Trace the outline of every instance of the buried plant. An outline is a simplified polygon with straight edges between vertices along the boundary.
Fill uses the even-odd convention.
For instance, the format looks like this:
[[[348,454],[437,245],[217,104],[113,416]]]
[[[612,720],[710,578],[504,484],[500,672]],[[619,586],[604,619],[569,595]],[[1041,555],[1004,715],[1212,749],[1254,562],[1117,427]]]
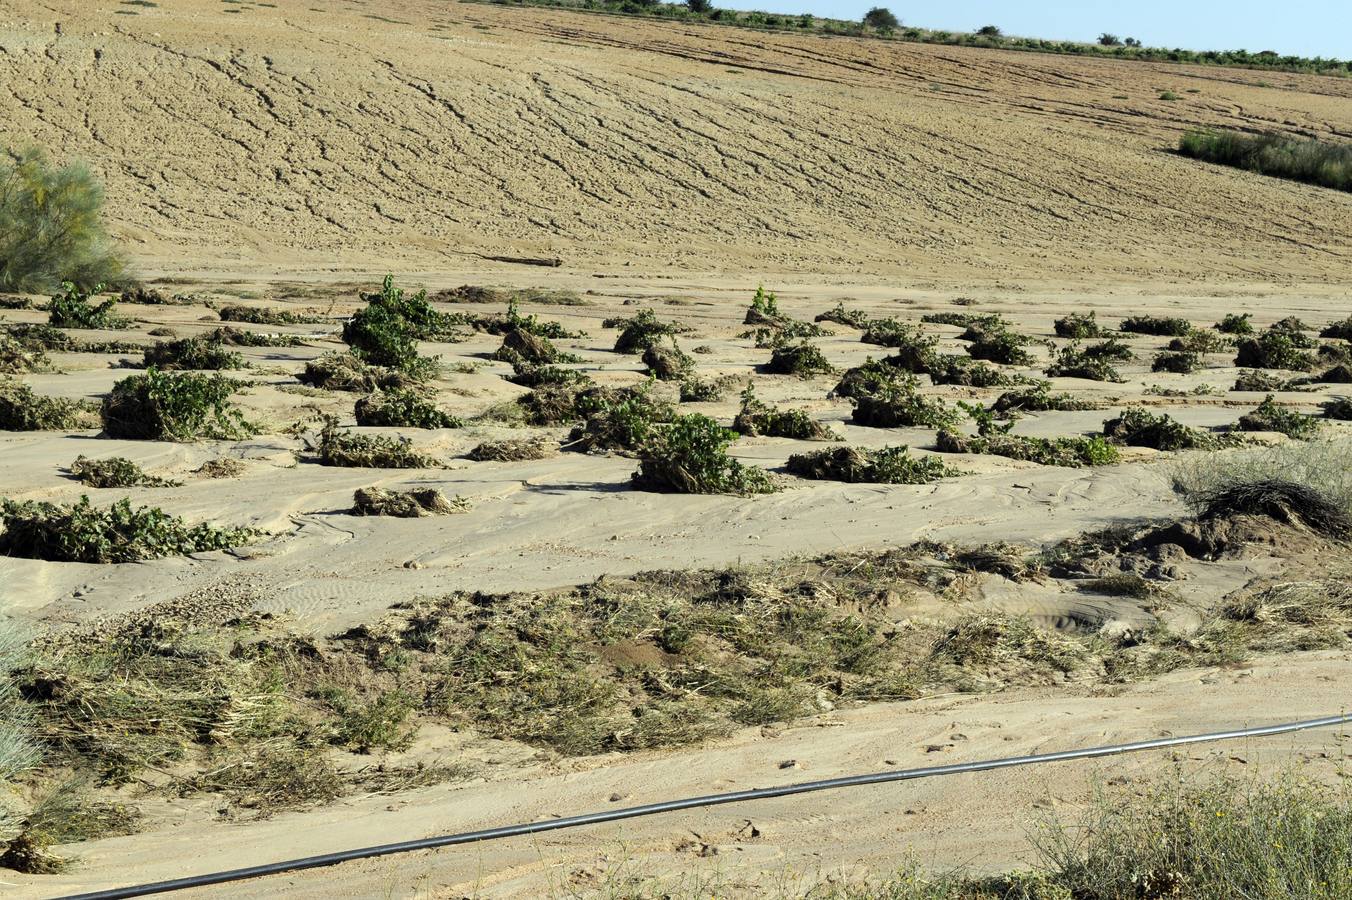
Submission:
[[[873,393],[852,398],[855,405],[851,420],[856,424],[873,427],[889,427],[910,426],[936,428],[947,428],[957,423],[959,414],[944,404],[941,399],[925,397],[919,393],[917,378],[907,375],[895,381],[887,383]]]
[[[1119,383],[1125,381],[1115,367],[1105,359],[1092,353],[1090,348],[1081,349],[1077,343],[1061,349],[1054,360],[1044,371],[1048,377],[1070,377],[1098,381]]]
[[[206,340],[213,343],[234,346],[263,347],[298,347],[306,345],[303,339],[295,335],[267,334],[226,326],[215,329],[205,335]],[[172,330],[166,329],[167,336],[173,336]]]
[[[797,343],[774,348],[770,361],[762,367],[765,373],[792,375],[806,379],[818,375],[835,374],[837,370],[828,362],[817,347],[806,343]]]
[[[536,388],[547,385],[583,387],[592,384],[592,379],[585,373],[575,369],[568,369],[553,365],[541,365],[518,360],[513,362],[513,375],[503,377],[508,381],[523,387]]]
[[[356,422],[360,426],[410,427],[428,429],[464,427],[464,421],[438,408],[433,401],[419,391],[407,388],[374,393],[357,400],[354,409]]]
[[[814,317],[814,322],[832,322],[862,330],[867,328],[871,318],[861,310],[846,310],[841,301],[835,307]]]
[[[1237,314],[1229,313],[1213,326],[1220,333],[1238,336],[1247,336],[1253,334],[1254,330],[1251,320],[1252,313]]]
[[[221,343],[200,337],[193,337],[170,341],[160,342],[144,350],[143,365],[148,368],[155,367],[161,370],[225,370],[246,368],[247,364],[241,354],[226,349]]]
[[[1166,414],[1153,414],[1144,408],[1134,407],[1126,410],[1119,416],[1105,421],[1103,425],[1103,435],[1116,443],[1132,446],[1149,447],[1164,451],[1173,451],[1187,449],[1216,449],[1221,442],[1211,433],[1183,425]]]
[[[1330,339],[1340,339],[1348,341],[1352,341],[1352,315],[1347,318],[1331,323],[1325,327],[1320,332],[1320,337]]]
[[[0,555],[61,562],[114,563],[130,562],[230,548],[251,542],[259,533],[251,528],[222,528],[206,524],[189,526],[180,518],[151,507],[132,508],[129,499],[123,499],[104,509],[94,508],[86,495],[70,506],[45,502],[0,500]]]
[[[1315,417],[1278,405],[1270,393],[1255,409],[1241,416],[1236,425],[1237,430],[1253,432],[1278,432],[1292,438],[1303,439],[1316,434],[1320,429],[1320,423]]]
[[[32,345],[20,339],[7,330],[0,330],[0,375],[13,375],[46,370],[51,364],[45,348],[40,345]]]
[[[1013,365],[1031,365],[1034,359],[1024,348],[1029,342],[1028,338],[1014,332],[1003,325],[994,326],[983,323],[975,323],[969,326],[959,339],[970,341],[966,351],[974,359]]]
[[[703,402],[715,402],[723,399],[730,386],[738,380],[732,377],[712,378],[688,377],[681,382],[679,399],[680,403]]]
[[[1184,336],[1193,330],[1193,325],[1186,319],[1178,318],[1147,316],[1143,315],[1129,317],[1123,320],[1119,327],[1121,331],[1133,333],[1160,336]]]
[[[672,422],[655,426],[639,448],[640,467],[631,480],[635,489],[660,493],[725,494],[747,495],[773,492],[775,488],[764,470],[745,466],[727,455],[727,447],[736,439],[736,433],[720,426],[714,420],[702,415],[679,415]]]
[[[89,402],[35,394],[28,385],[13,379],[0,378],[0,431],[71,430],[92,427],[97,422]]]
[[[1152,363],[1152,372],[1168,372],[1176,374],[1190,374],[1202,369],[1202,362],[1197,352],[1165,350],[1157,354]]]
[[[286,310],[240,305],[226,305],[217,310],[218,317],[223,321],[237,322],[266,325],[275,325],[315,324],[325,322],[324,317],[294,313]]]
[[[1055,320],[1054,329],[1057,336],[1077,340],[1103,337],[1106,333],[1105,329],[1098,323],[1094,310],[1086,314],[1073,313],[1065,317]]]
[[[683,352],[673,338],[670,347],[660,343],[651,344],[642,354],[642,362],[646,366],[649,375],[661,381],[681,381],[687,378],[694,369],[695,365],[694,359]]]
[[[1025,411],[1077,411],[1099,409],[1101,405],[1089,400],[1082,400],[1067,392],[1052,394],[1050,382],[1038,382],[1029,387],[1002,393],[992,405],[991,411],[997,413]]]
[[[339,430],[337,418],[330,416],[325,419],[317,441],[311,448],[320,464],[328,466],[374,468],[439,468],[441,464],[434,456],[413,450],[411,441],[403,437],[357,434],[347,430]]]
[[[973,387],[1002,387],[1020,383],[1024,376],[1010,376],[983,362],[978,362],[966,357],[944,354],[933,357],[926,371],[934,385],[955,385]]]
[[[1323,411],[1326,418],[1343,421],[1352,421],[1352,398],[1343,397],[1324,402]]]
[[[1173,338],[1166,347],[1166,351],[1179,352],[1189,352],[1198,354],[1215,353],[1226,351],[1233,346],[1230,340],[1211,331],[1203,330],[1193,330],[1182,336]]]
[[[828,448],[790,456],[787,463],[787,472],[804,479],[841,481],[849,483],[928,484],[944,478],[963,474],[960,470],[952,469],[936,456],[912,456],[906,446],[897,446],[874,449],[843,446],[834,448]]]
[[[180,483],[147,474],[137,465],[125,457],[112,457],[96,460],[80,455],[68,466],[69,474],[88,487],[101,488],[120,488],[140,486],[159,487],[179,486]]]
[[[1302,350],[1297,340],[1293,339],[1291,332],[1277,329],[1269,329],[1255,338],[1247,338],[1239,342],[1234,364],[1239,367],[1259,369],[1276,369],[1300,371],[1308,371],[1317,365],[1314,355]]]
[[[732,430],[746,436],[766,436],[818,441],[825,440],[839,440],[838,436],[826,426],[812,418],[808,412],[802,409],[778,410],[758,400],[755,396],[753,387],[749,381],[741,395],[742,405],[732,424]]]
[[[304,371],[297,378],[302,383],[320,389],[367,393],[379,390],[392,390],[409,387],[421,381],[427,372],[408,373],[399,369],[372,365],[352,352],[331,352],[306,363]]]
[[[994,455],[1012,459],[1035,462],[1042,465],[1076,468],[1090,466],[1110,465],[1118,461],[1119,453],[1115,447],[1100,436],[1044,438],[1015,435],[999,431],[991,431],[975,436],[965,435],[947,429],[939,431],[936,448],[943,453],[965,453]]]
[[[232,404],[229,399],[242,386],[239,382],[217,375],[206,375],[192,372],[166,373],[152,367],[145,372],[117,382],[102,404],[101,415],[105,433],[114,438],[183,441],[202,439],[237,439],[254,433],[254,428]]]
[[[448,498],[439,490],[432,488],[403,491],[392,491],[373,486],[357,489],[354,493],[354,505],[350,513],[357,516],[383,516],[411,518],[459,513],[468,511],[470,502],[460,497]]]
[[[543,438],[529,438],[525,439],[485,441],[477,445],[466,454],[467,458],[477,461],[526,461],[546,459],[559,454],[559,447],[557,442]]]
[[[659,321],[653,309],[644,309],[631,319],[621,317],[606,319],[602,327],[622,329],[614,347],[615,352],[632,355],[638,355],[664,338],[674,336],[689,330],[677,325]]]
[[[1259,370],[1247,370],[1241,372],[1237,377],[1233,387],[1234,391],[1257,392],[1269,393],[1288,390],[1291,385],[1290,380]]]

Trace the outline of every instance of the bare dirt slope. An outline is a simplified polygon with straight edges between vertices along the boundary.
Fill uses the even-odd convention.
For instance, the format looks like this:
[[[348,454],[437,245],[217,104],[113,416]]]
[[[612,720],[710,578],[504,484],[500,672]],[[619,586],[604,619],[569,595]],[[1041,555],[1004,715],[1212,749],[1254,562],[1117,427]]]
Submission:
[[[1198,125],[1281,130],[1336,139],[1352,136],[1352,82],[1337,79],[750,32],[611,17],[418,0],[265,4],[164,0],[157,6],[98,0],[7,0],[0,16],[0,117],[5,145],[35,144],[88,162],[106,179],[113,219],[149,270],[334,269],[393,266],[420,273],[480,264],[474,254],[559,255],[569,266],[901,273],[939,277],[1320,280],[1349,266],[1352,197],[1192,162],[1169,153],[1181,130]]]

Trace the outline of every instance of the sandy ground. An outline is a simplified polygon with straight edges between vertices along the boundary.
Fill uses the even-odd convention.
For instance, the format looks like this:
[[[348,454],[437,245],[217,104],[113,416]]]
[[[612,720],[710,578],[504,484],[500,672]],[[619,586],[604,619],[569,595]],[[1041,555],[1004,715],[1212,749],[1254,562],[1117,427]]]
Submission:
[[[270,537],[234,552],[109,567],[0,558],[0,610],[40,632],[187,596],[246,598],[299,631],[328,636],[417,595],[549,588],[659,568],[721,565],[931,540],[1042,544],[1115,523],[1185,514],[1169,483],[1171,458],[1137,448],[1102,470],[1057,469],[989,457],[951,458],[968,473],[927,487],[785,481],[784,492],[752,499],[645,494],[628,488],[633,459],[568,453],[535,463],[471,463],[461,455],[481,440],[521,434],[494,423],[408,434],[447,468],[405,471],[331,469],[298,459],[288,426],[328,411],[350,423],[354,395],[295,391],[304,362],[337,347],[338,321],[387,270],[408,285],[512,284],[578,291],[588,304],[522,308],[589,334],[557,343],[603,384],[641,381],[639,359],[615,354],[602,319],[648,307],[692,327],[700,374],[754,378],[761,400],[806,409],[853,445],[933,451],[933,431],[851,426],[849,402],[825,398],[835,381],[757,374],[770,355],[739,336],[750,293],[764,280],[790,315],[807,320],[835,305],[913,320],[930,311],[1000,312],[1023,334],[1050,340],[1055,317],[1092,308],[1109,328],[1127,314],[1181,315],[1206,326],[1230,312],[1251,312],[1258,327],[1293,314],[1316,326],[1351,315],[1352,196],[1183,160],[1169,152],[1183,129],[1208,124],[1346,139],[1352,132],[1352,80],[779,35],[545,11],[435,2],[264,4],[161,0],[159,7],[82,0],[0,1],[0,127],[4,143],[85,160],[106,181],[110,215],[138,270],[168,292],[330,313],[329,323],[273,329],[307,336],[305,348],[245,348],[250,388],[239,400],[263,432],[249,441],[181,444],[103,440],[96,432],[0,433],[0,496],[18,499],[130,498],[189,518],[265,528]],[[677,752],[559,762],[527,747],[424,727],[416,753],[469,764],[473,780],[407,794],[366,796],[245,826],[215,821],[212,797],[164,804],[143,834],[84,845],[74,873],[39,879],[0,874],[4,895],[34,897],[682,795],[885,768],[1003,756],[1337,712],[1349,657],[1323,652],[1262,660],[1234,670],[1183,672],[1109,693],[1063,688],[872,706]],[[535,896],[584,892],[621,872],[726,872],[752,896],[786,880],[891,868],[913,851],[927,864],[997,869],[1027,859],[1027,826],[1041,812],[1078,809],[1098,778],[1122,790],[1177,767],[1272,771],[1307,760],[1322,777],[1343,757],[1337,737],[1322,732],[1249,744],[769,802],[329,870],[212,892],[212,896]],[[1149,359],[1168,339],[1125,336],[1137,354],[1122,384],[1056,381],[1104,409],[1028,415],[1016,432],[1046,436],[1092,433],[1126,404],[1146,404],[1199,427],[1225,426],[1263,398],[1233,391],[1233,354],[1213,354],[1197,375],[1151,374]],[[436,384],[443,407],[469,417],[525,391],[501,379],[510,367],[487,359],[499,340],[482,334],[464,343],[424,346],[455,370]],[[1140,611],[1079,594],[1005,588],[974,598],[1057,627],[1090,628]],[[348,516],[356,487],[436,487],[471,501],[466,515],[407,521]],[[127,373],[102,354],[55,354],[59,370],[26,378],[39,393],[96,399]],[[84,489],[63,471],[77,455],[126,456],[181,488]],[[1284,563],[1264,557],[1197,569],[1175,586],[1183,600],[1211,601]],[[123,308],[139,320],[133,331],[81,336],[145,340],[156,326],[189,336],[220,324],[203,305]],[[841,369],[887,353],[841,325],[815,343]],[[808,442],[747,437],[731,452],[775,472]],[[246,462],[240,478],[211,480],[193,471],[218,456]],[[1347,385],[1277,396],[1307,413]],[[559,256],[559,269],[521,268],[487,256]],[[992,400],[1000,391],[945,387],[944,400]],[[723,402],[685,406],[730,421],[737,389]],[[44,321],[39,311],[0,311],[2,322]],[[928,326],[955,353],[957,328]],[[1207,384],[1220,392],[1163,397]]]
[[[104,0],[7,0],[0,12],[0,112],[6,144],[43,146],[61,158],[83,158],[105,179],[114,222],[143,265],[219,273],[270,266],[319,274],[391,267],[410,272],[473,268],[492,255],[557,256],[576,271],[860,272],[944,279],[1202,280],[1323,282],[1347,272],[1352,197],[1180,159],[1169,152],[1184,129],[1208,125],[1346,139],[1352,132],[1352,80],[751,32],[603,16],[417,0],[261,4],[171,0],[150,7]]]

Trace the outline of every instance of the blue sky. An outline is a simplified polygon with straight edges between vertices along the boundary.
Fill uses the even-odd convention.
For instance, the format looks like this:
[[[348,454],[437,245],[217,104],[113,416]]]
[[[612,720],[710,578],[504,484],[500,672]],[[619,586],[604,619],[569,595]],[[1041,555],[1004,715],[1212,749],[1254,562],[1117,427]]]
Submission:
[[[828,2],[824,0],[715,0],[715,5],[738,9],[804,13],[856,20],[872,5],[886,6],[906,24],[920,27],[970,31],[988,23],[998,25],[1005,33],[1039,37],[1091,41],[1104,31],[1138,38],[1146,45],[1206,50],[1217,49],[1275,50],[1283,54],[1352,58],[1352,4],[1345,0],[1286,0],[1280,3],[1234,0],[1215,2],[1144,0],[1111,2],[1050,0],[1013,3],[990,0],[868,0],[864,2]]]

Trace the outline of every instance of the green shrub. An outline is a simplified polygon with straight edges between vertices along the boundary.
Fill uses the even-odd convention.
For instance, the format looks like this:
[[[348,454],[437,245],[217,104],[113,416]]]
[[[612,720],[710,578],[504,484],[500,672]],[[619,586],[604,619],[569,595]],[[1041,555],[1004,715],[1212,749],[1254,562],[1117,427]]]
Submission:
[[[1033,357],[1023,348],[1029,342],[1027,338],[1003,327],[993,327],[979,324],[969,325],[961,339],[970,341],[967,351],[971,358],[1012,365],[1032,365]]]
[[[949,468],[936,456],[911,456],[907,447],[899,446],[872,449],[841,446],[790,456],[787,463],[788,472],[800,478],[838,481],[851,483],[908,484],[930,484],[943,478],[961,475],[960,471]]]
[[[616,318],[608,319],[603,322],[603,327],[621,329],[621,333],[617,338],[614,349],[618,353],[633,355],[638,355],[665,337],[674,336],[683,330],[674,324],[659,321],[652,309],[644,309],[632,318]]]
[[[812,418],[806,410],[778,410],[758,400],[750,383],[741,394],[742,405],[732,424],[733,430],[747,436],[763,435],[804,440],[838,440],[837,436],[828,427]]]
[[[999,413],[1014,411],[1075,411],[1096,409],[1099,405],[1091,401],[1078,399],[1068,393],[1051,394],[1049,382],[1038,382],[1033,386],[1001,394],[993,404],[992,411]]]
[[[204,439],[237,439],[253,433],[254,429],[231,403],[230,398],[241,386],[239,382],[220,376],[189,372],[165,373],[153,367],[140,374],[118,381],[102,403],[101,414],[105,434],[115,438],[181,441]]]
[[[53,296],[48,305],[49,325],[58,328],[89,329],[121,329],[130,325],[132,320],[114,315],[115,300],[110,299],[96,305],[91,305],[89,297],[102,291],[102,284],[95,286],[90,292],[83,291],[71,282],[62,282],[61,292]]]
[[[304,371],[297,377],[301,383],[322,389],[352,392],[368,393],[379,390],[393,390],[410,387],[420,382],[428,372],[422,371],[411,373],[397,369],[372,365],[350,352],[331,352],[306,363]]]
[[[286,310],[233,304],[224,306],[217,310],[218,317],[224,321],[269,325],[317,324],[327,321],[323,317],[296,313]]]
[[[159,487],[178,486],[178,483],[145,473],[140,467],[125,457],[112,457],[96,460],[80,455],[68,467],[68,472],[86,486],[97,488],[120,488],[140,486]]]
[[[1318,432],[1321,426],[1316,418],[1281,406],[1275,403],[1273,396],[1269,394],[1256,408],[1240,417],[1236,427],[1242,431],[1267,432],[1278,432],[1292,438],[1307,438]]]
[[[140,352],[144,349],[142,344],[129,341],[91,341],[74,338],[60,329],[46,323],[6,324],[2,331],[17,342],[22,347],[30,352],[49,351],[80,353],[121,353]]]
[[[1118,371],[1105,359],[1092,355],[1087,350],[1082,350],[1077,343],[1060,349],[1053,363],[1043,370],[1048,377],[1071,377],[1099,381],[1120,383],[1124,380]]]
[[[584,417],[584,422],[570,433],[568,448],[583,452],[602,451],[632,452],[638,450],[660,424],[672,422],[678,415],[672,404],[654,398],[646,386],[621,389],[597,389],[576,394],[573,406],[578,414]]]
[[[982,326],[991,329],[1008,328],[1007,324],[1000,315],[952,311],[925,314],[921,318],[922,323],[950,325],[966,329],[975,326]]]
[[[1098,322],[1094,310],[1086,314],[1073,313],[1065,317],[1055,320],[1054,327],[1056,335],[1064,338],[1083,339],[1103,337],[1106,332]]]
[[[716,379],[712,378],[688,377],[681,382],[679,399],[681,403],[700,402],[715,402],[723,399],[730,384],[735,379],[720,378]]]
[[[406,296],[403,290],[394,288],[392,277],[387,274],[380,293],[362,295],[369,303],[344,324],[342,337],[354,353],[370,364],[401,370],[422,378],[437,367],[434,361],[417,355],[416,340],[450,340],[460,337],[450,316],[431,309],[424,290],[413,296]]]
[[[1018,460],[1030,461],[1049,466],[1070,467],[1109,465],[1118,461],[1119,454],[1116,448],[1100,437],[1039,438],[1003,433],[991,433],[975,436],[961,435],[945,428],[937,436],[937,448],[944,453],[969,453],[995,455]]]
[[[1166,350],[1174,352],[1186,352],[1200,354],[1221,352],[1229,349],[1232,345],[1231,341],[1211,331],[1198,329],[1182,336],[1173,338],[1166,347]]]
[[[32,149],[0,162],[0,289],[32,293],[51,289],[64,280],[85,286],[118,281],[124,274],[124,264],[112,245],[101,221],[103,192],[86,167],[76,164],[60,168],[50,166],[43,151]]]
[[[1193,325],[1188,320],[1180,318],[1160,317],[1142,315],[1125,318],[1119,327],[1125,332],[1162,336],[1181,336],[1187,334],[1193,330]]]
[[[1352,146],[1342,143],[1274,134],[1251,135],[1233,131],[1192,130],[1184,134],[1180,140],[1179,151],[1184,156],[1205,161],[1244,169],[1266,175],[1304,182],[1343,191],[1352,191]]]
[[[871,320],[860,339],[864,343],[900,349],[913,358],[922,358],[934,352],[937,345],[937,338],[925,334],[918,326],[892,318]]]
[[[1165,350],[1157,354],[1152,363],[1152,372],[1168,372],[1178,374],[1189,374],[1202,369],[1202,363],[1198,354],[1194,352]]]
[[[873,427],[914,426],[936,428],[945,428],[957,423],[959,415],[937,398],[925,397],[919,393],[917,380],[910,375],[881,387],[875,393],[853,397],[855,405],[851,420],[856,424]]]
[[[1187,449],[1215,449],[1220,442],[1210,433],[1187,427],[1165,414],[1156,415],[1143,408],[1134,407],[1125,410],[1121,416],[1104,421],[1103,434],[1114,442],[1131,446],[1151,447],[1163,451],[1173,451]]]
[[[513,362],[513,375],[504,377],[510,382],[527,388],[536,388],[546,385],[583,386],[591,384],[591,378],[583,372],[573,369],[567,369],[552,365],[539,365],[518,360]]]
[[[973,387],[1000,387],[1020,383],[1022,376],[1011,376],[983,362],[976,362],[967,357],[942,354],[932,358],[926,371],[934,385],[955,385]]]
[[[772,351],[771,360],[762,368],[766,373],[792,375],[805,379],[818,375],[836,374],[837,370],[826,359],[818,347],[805,343],[800,343],[778,347]]]
[[[355,418],[359,426],[410,427],[429,429],[463,427],[465,423],[460,419],[441,410],[422,392],[407,388],[378,392],[358,399],[355,405]]]
[[[756,291],[751,304],[748,308],[744,317],[744,324],[751,325],[775,325],[781,318],[781,314],[777,305],[777,299],[775,293],[765,291],[763,285],[759,285]]]
[[[1320,331],[1320,337],[1331,339],[1339,339],[1352,341],[1352,315],[1347,318],[1330,324]]]
[[[415,451],[410,440],[404,437],[357,434],[347,430],[339,430],[336,417],[327,417],[314,450],[319,463],[325,466],[398,469],[439,467],[440,463],[433,456]]]
[[[760,469],[744,466],[727,455],[726,450],[736,437],[736,433],[722,427],[708,417],[696,414],[678,416],[671,423],[656,427],[640,447],[640,468],[631,478],[635,489],[661,493],[726,494],[746,495],[773,492],[775,488],[766,473]]]
[[[144,366],[166,370],[227,370],[244,368],[247,364],[241,354],[226,349],[219,343],[210,341],[201,337],[192,337],[170,341],[158,342],[144,351]]]
[[[86,495],[72,506],[33,501],[21,502],[0,499],[0,555],[61,562],[112,563],[132,562],[235,547],[253,540],[259,532],[248,528],[221,528],[205,524],[188,526],[179,518],[150,507],[132,508],[127,498],[105,509],[94,508]]]
[[[1296,339],[1287,331],[1268,329],[1255,338],[1247,338],[1238,343],[1234,364],[1239,367],[1262,369],[1278,369],[1300,371],[1309,371],[1317,364],[1314,356],[1301,350]]]
[[[830,397],[843,397],[852,398],[874,394],[897,381],[906,373],[884,361],[876,361],[870,356],[863,365],[848,369],[830,393]]]
[[[1229,313],[1213,327],[1219,332],[1239,336],[1251,335],[1254,331],[1251,321],[1252,314],[1248,313],[1242,314]]]
[[[1090,359],[1126,362],[1133,360],[1135,355],[1129,346],[1115,337],[1085,346],[1083,350],[1084,355]]]
[[[92,427],[96,421],[87,403],[63,398],[38,395],[27,385],[12,379],[0,378],[0,431],[71,430]]]

